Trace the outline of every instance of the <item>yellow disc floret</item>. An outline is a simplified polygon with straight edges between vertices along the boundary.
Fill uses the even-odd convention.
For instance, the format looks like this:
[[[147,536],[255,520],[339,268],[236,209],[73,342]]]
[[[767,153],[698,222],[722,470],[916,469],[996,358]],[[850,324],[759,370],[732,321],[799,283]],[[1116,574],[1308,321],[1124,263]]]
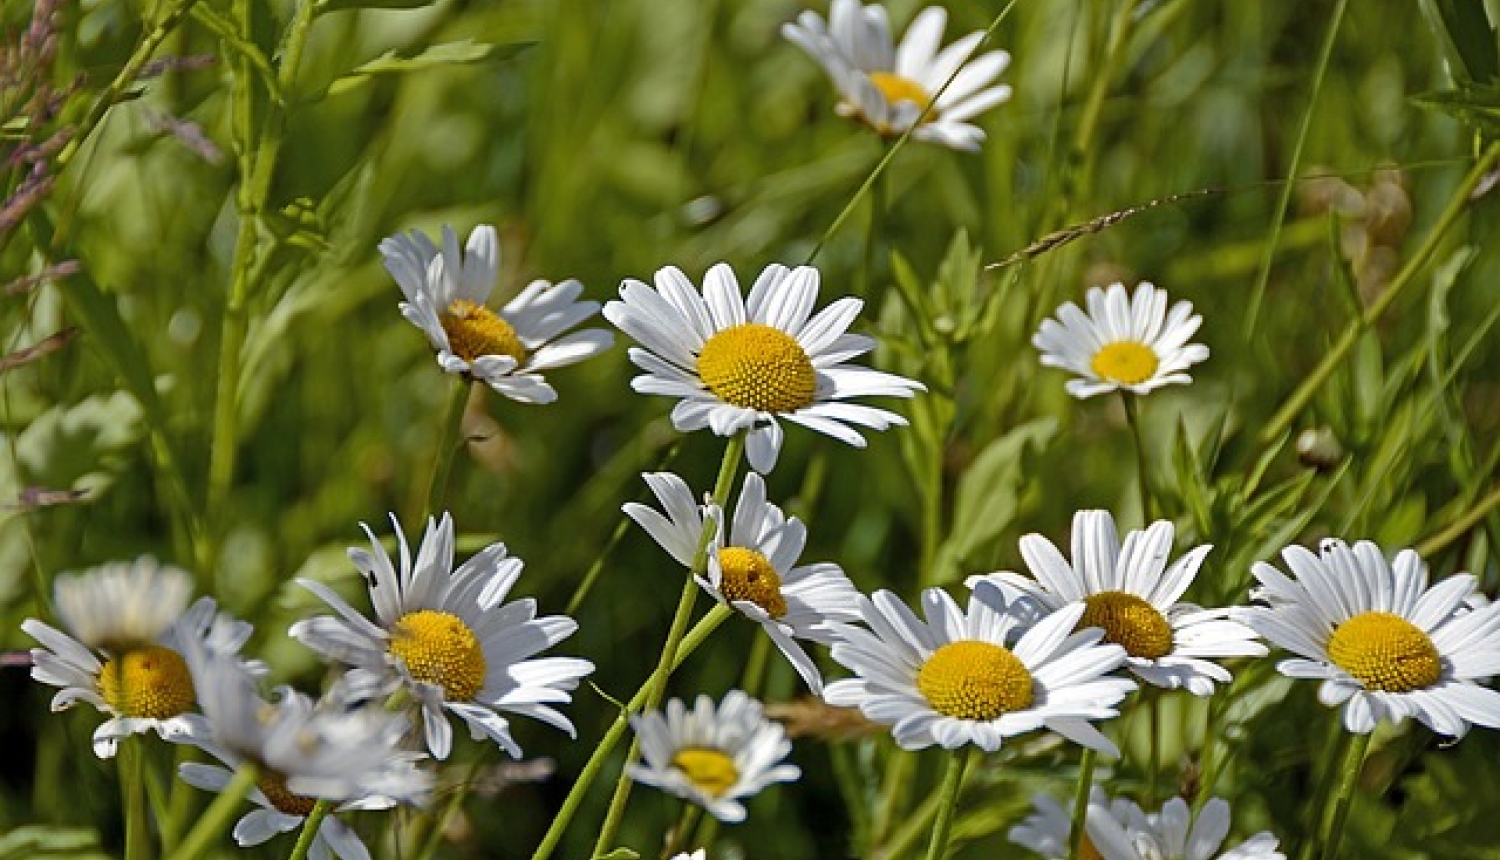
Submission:
[[[678,751],[671,760],[671,765],[685,775],[696,787],[712,797],[720,797],[737,783],[739,775],[732,757],[720,750],[709,748],[685,748]]]
[[[311,813],[316,803],[316,799],[293,793],[287,788],[286,779],[282,774],[270,769],[263,769],[257,779],[257,786],[271,804],[283,814],[305,818]]]
[[[1171,653],[1173,642],[1173,632],[1169,623],[1158,610],[1142,598],[1122,591],[1105,591],[1088,596],[1085,600],[1085,610],[1077,625],[1078,630],[1094,627],[1104,629],[1106,641],[1123,646],[1131,656],[1146,659],[1156,659]]]
[[[1151,347],[1135,341],[1116,341],[1105,345],[1095,354],[1091,362],[1092,370],[1102,378],[1126,385],[1140,384],[1154,377],[1159,365],[1159,358]]]
[[[916,679],[918,690],[935,710],[942,714],[964,720],[985,721],[994,720],[1006,713],[1024,709],[1033,703],[1032,676],[1018,657],[1002,646],[978,640],[960,640],[939,647],[922,665]]]
[[[888,103],[894,105],[900,102],[909,102],[925,110],[931,102],[931,97],[924,87],[911,79],[889,72],[874,72],[869,75],[870,82],[882,93]]]
[[[783,413],[792,412],[812,404],[816,388],[816,373],[808,354],[793,337],[773,327],[757,323],[747,323],[725,329],[710,337],[701,349],[697,361],[698,374],[710,391],[726,403],[762,412]]]
[[[781,581],[774,567],[764,555],[754,550],[740,547],[725,547],[719,551],[718,556],[722,573],[720,592],[727,601],[749,601],[764,609],[772,618],[779,618],[787,612],[787,604],[781,592]]]
[[[1432,686],[1440,680],[1442,672],[1441,655],[1429,636],[1405,618],[1389,612],[1369,611],[1355,616],[1335,628],[1326,646],[1330,659],[1369,689],[1383,692],[1403,693]]]
[[[523,365],[527,357],[527,351],[510,323],[483,305],[467,300],[461,299],[453,302],[440,317],[440,322],[448,338],[451,352],[470,363],[483,356],[492,355],[507,355]]]
[[[472,630],[458,617],[450,613],[433,610],[420,610],[405,614],[391,629],[389,651],[403,661],[409,674],[417,680],[442,687],[446,699],[452,701],[470,701],[483,687],[487,668],[484,653]]]
[[[190,673],[185,661],[175,650],[159,645],[148,645],[127,652],[106,662],[100,671],[98,681],[100,694],[104,701],[121,714],[128,717],[166,719],[180,715],[192,707],[195,701],[195,691]]]

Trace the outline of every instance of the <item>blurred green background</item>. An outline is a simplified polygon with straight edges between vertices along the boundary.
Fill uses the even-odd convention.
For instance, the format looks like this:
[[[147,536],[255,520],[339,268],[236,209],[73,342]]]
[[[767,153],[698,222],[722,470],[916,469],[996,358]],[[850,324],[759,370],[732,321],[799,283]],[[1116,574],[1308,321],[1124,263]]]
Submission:
[[[83,335],[53,355],[0,375],[0,500],[34,487],[89,490],[78,504],[0,510],[0,648],[26,649],[20,620],[41,615],[55,574],[147,552],[194,570],[229,610],[252,621],[275,678],[314,688],[321,670],[283,631],[316,605],[291,579],[309,575],[358,589],[343,550],[395,512],[414,534],[450,390],[423,337],[396,314],[399,292],[381,267],[376,242],[399,230],[496,223],[503,237],[502,295],[535,278],[578,278],[603,302],[621,283],[676,264],[693,278],[723,259],[748,283],[766,262],[804,262],[884,152],[881,140],[832,111],[836,98],[819,67],[777,32],[804,7],[784,0],[496,2],[341,2],[316,16],[286,107],[286,136],[261,220],[238,403],[239,460],[227,500],[195,537],[189,523],[204,512],[221,334],[239,224],[231,92],[237,49],[211,26],[228,4],[204,0],[155,54],[206,60],[131,84],[0,254],[0,282],[73,258],[83,274],[0,302],[9,351],[73,324]],[[1334,3],[1019,2],[996,31],[1016,96],[978,120],[990,138],[978,155],[913,143],[895,154],[873,228],[868,198],[819,252],[824,301],[862,289],[870,302],[860,327],[884,340],[877,364],[929,381],[935,393],[908,406],[920,427],[874,435],[863,452],[793,428],[770,492],[810,521],[809,560],[837,560],[863,590],[958,584],[966,573],[1020,566],[1015,538],[1035,530],[1063,543],[1074,510],[1106,506],[1126,525],[1140,525],[1130,436],[1117,400],[1072,401],[1028,343],[1038,321],[1094,284],[1148,279],[1199,308],[1212,354],[1189,386],[1152,395],[1143,411],[1158,512],[1179,522],[1179,546],[1215,542],[1197,599],[1243,601],[1249,565],[1294,540],[1374,538],[1390,551],[1438,535],[1493,489],[1500,410],[1494,199],[1476,199],[1416,281],[1275,445],[1257,439],[1268,418],[1420,245],[1488,135],[1485,68],[1461,64],[1434,6],[1396,0],[1351,4],[1314,103],[1309,104]],[[668,400],[633,395],[623,342],[607,357],[550,374],[561,401],[535,408],[488,396],[471,403],[466,428],[483,438],[456,461],[448,497],[466,552],[498,539],[528,563],[518,590],[558,613],[663,457],[697,489],[709,488],[723,443],[703,433],[680,441],[666,419]],[[1453,749],[1410,727],[1377,742],[1346,844],[1347,857],[1500,858],[1494,737],[1482,729]],[[120,840],[113,768],[87,751],[95,713],[48,714],[50,693],[13,666],[0,670],[0,834],[27,823],[98,828],[106,852]],[[1237,690],[1232,760],[1215,790],[1235,802],[1237,835],[1268,827],[1295,845],[1335,718],[1305,689],[1270,680],[1267,660]],[[889,744],[807,738],[794,752],[805,778],[755,799],[749,825],[724,828],[715,857],[831,858],[860,851],[852,806],[870,802]],[[632,528],[577,614],[582,630],[559,650],[595,660],[599,687],[625,700],[651,669],[681,581],[676,565]],[[570,708],[579,742],[518,720],[515,733],[529,755],[555,758],[558,776],[470,801],[446,857],[527,857],[614,709],[586,687]],[[58,124],[78,123],[169,3],[87,0],[64,4],[52,81],[68,94]],[[1066,793],[1074,771],[1065,750],[1034,741],[988,763],[965,798],[958,827],[972,857],[996,853],[1035,789]],[[732,688],[755,630],[733,622],[671,682],[675,696]],[[1429,555],[1436,575],[1472,569],[1493,595],[1498,518],[1488,515]],[[1023,263],[975,275],[1048,232],[1183,192],[1213,192],[1161,204]],[[621,840],[651,856],[678,804],[638,789]],[[1253,330],[1244,332],[1303,119],[1310,116],[1297,183]],[[1172,699],[1167,763],[1192,777],[1204,708]],[[256,2],[252,43],[271,64],[292,4]],[[585,857],[608,790],[600,783],[558,856]],[[1002,3],[951,3],[948,37],[989,26]],[[1319,469],[1296,454],[1296,433],[1313,427],[1334,443]],[[94,327],[68,290],[93,290],[119,329]],[[767,700],[800,696],[795,675],[773,655]],[[938,760],[924,757],[907,790],[914,805],[936,781]],[[2,26],[12,39],[26,27],[32,3],[6,0]],[[976,307],[994,310],[962,340],[942,334]],[[913,309],[893,289],[902,273],[933,303]],[[291,841],[240,853],[226,842],[220,856],[283,857]],[[960,230],[974,254],[937,275]],[[1091,90],[1104,95],[1090,133],[1078,131]],[[1416,97],[1463,86],[1444,111]],[[892,2],[899,28],[919,7]],[[1109,36],[1124,21],[1126,38],[1112,57]],[[860,779],[835,779],[836,757]],[[1139,786],[1128,765],[1113,784]]]

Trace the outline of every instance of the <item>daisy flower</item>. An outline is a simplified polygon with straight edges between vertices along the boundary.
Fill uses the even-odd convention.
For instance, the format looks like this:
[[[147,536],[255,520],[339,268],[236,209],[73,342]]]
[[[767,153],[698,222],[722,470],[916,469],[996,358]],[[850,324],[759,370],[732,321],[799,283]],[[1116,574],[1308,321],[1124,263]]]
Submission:
[[[881,135],[898,136],[920,121],[912,137],[960,150],[977,151],[986,134],[969,119],[1011,98],[1010,85],[991,85],[1009,65],[1010,57],[1005,51],[995,51],[970,59],[985,35],[974,31],[939,51],[948,15],[942,7],[927,7],[912,21],[899,45],[895,47],[886,10],[878,5],[863,6],[856,0],[833,0],[828,21],[808,10],[782,28],[783,35],[822,65],[840,95],[839,114],[862,119]]]
[[[832,649],[833,658],[857,675],[828,684],[823,699],[834,705],[859,708],[870,720],[892,726],[893,738],[902,749],[917,750],[936,744],[952,749],[971,743],[990,753],[999,749],[1004,739],[1044,727],[1082,745],[1118,756],[1115,746],[1088,722],[1117,716],[1115,705],[1136,687],[1131,680],[1107,676],[1125,660],[1121,646],[1101,642],[1103,632],[1095,628],[1074,632],[1085,607],[1077,604],[1060,609],[1033,623],[1012,647],[1006,644],[1011,633],[1026,626],[1036,607],[1024,598],[1010,600],[994,582],[979,582],[973,590],[966,612],[942,589],[930,588],[921,594],[925,620],[919,619],[896,595],[883,590],[859,599],[862,616],[869,629],[846,626]]]
[[[773,784],[798,780],[801,769],[783,761],[792,748],[782,726],[763,717],[761,704],[740,690],[731,690],[717,706],[707,695],[699,695],[691,712],[679,698],[667,701],[665,712],[649,711],[629,717],[638,738],[643,761],[626,768],[631,778],[702,806],[722,822],[738,823],[747,815],[740,801]]]
[[[712,522],[712,538],[708,548],[706,575],[695,575],[697,583],[714,598],[760,624],[816,695],[824,688],[818,668],[796,639],[806,639],[828,645],[835,641],[835,624],[858,621],[857,590],[837,564],[827,562],[795,566],[807,540],[806,526],[795,517],[787,519],[779,507],[766,501],[765,481],[753,471],[746,476],[727,537],[720,526],[725,516],[715,505],[698,506],[685,481],[669,472],[643,475],[667,515],[640,503],[626,503],[624,512],[651,535],[678,562],[691,569],[703,533],[705,517]]]
[[[93,734],[93,749],[98,758],[114,757],[120,738],[150,730],[167,740],[191,733],[193,722],[186,718],[196,704],[195,687],[181,653],[187,642],[212,637],[219,648],[235,653],[253,632],[249,625],[216,615],[216,603],[206,596],[188,607],[193,578],[183,570],[159,564],[153,557],[143,557],[133,562],[114,563],[73,575],[59,575],[55,585],[55,607],[67,634],[37,619],[26,619],[20,627],[43,646],[32,650],[32,677],[39,682],[61,688],[50,704],[55,713],[84,701],[110,717]]]
[[[1130,297],[1122,283],[1090,288],[1086,297],[1087,315],[1070,301],[1058,308],[1057,320],[1046,319],[1033,339],[1043,365],[1067,369],[1082,377],[1067,381],[1066,391],[1080,399],[1121,389],[1140,396],[1166,385],[1191,383],[1187,368],[1208,358],[1210,350],[1204,345],[1187,343],[1203,321],[1188,301],[1177,302],[1168,313],[1166,292],[1144,281]]]
[[[1127,802],[1128,816],[1124,819],[1101,805],[1091,803],[1087,813],[1087,836],[1100,860],[1286,860],[1278,850],[1278,839],[1270,832],[1261,832],[1232,849],[1218,853],[1230,828],[1230,806],[1220,798],[1209,799],[1194,821],[1187,803],[1181,797],[1173,797],[1156,813],[1147,816],[1135,804]]]
[[[1111,514],[1106,511],[1078,511],[1072,525],[1072,565],[1043,535],[1029,534],[1020,539],[1020,552],[1034,578],[1005,571],[968,578],[969,586],[987,580],[1036,600],[1049,611],[1076,604],[1085,607],[1078,628],[1102,628],[1105,640],[1122,646],[1128,652],[1125,665],[1134,676],[1151,685],[1172,689],[1183,688],[1198,696],[1211,696],[1215,684],[1232,681],[1229,671],[1205,658],[1261,656],[1268,652],[1253,630],[1229,618],[1229,609],[1203,609],[1179,599],[1193,582],[1211,546],[1199,546],[1168,566],[1175,529],[1170,521],[1156,521],[1144,531],[1129,531],[1122,546]]]
[[[584,287],[574,279],[561,282],[533,281],[497,313],[485,305],[498,280],[499,245],[495,227],[481,224],[471,232],[464,251],[460,251],[456,234],[445,224],[441,251],[426,235],[416,230],[384,239],[379,246],[386,266],[407,299],[399,305],[402,315],[425,333],[443,370],[485,382],[502,395],[521,402],[542,404],[554,402],[558,395],[541,374],[549,370],[583,361],[610,348],[614,335],[605,329],[584,329],[562,337],[563,333],[599,312],[598,302],[578,301]]]
[[[258,807],[238,820],[231,834],[241,847],[256,846],[279,834],[299,829],[319,799],[339,802],[323,820],[308,854],[309,858],[369,860],[370,854],[356,833],[336,817],[339,812],[389,808],[399,803],[423,800],[432,786],[431,774],[415,767],[422,754],[398,748],[408,728],[405,717],[374,706],[352,709],[334,695],[317,703],[287,688],[280,688],[275,704],[261,699],[250,676],[210,648],[189,648],[187,660],[203,696],[205,730],[192,741],[222,764],[183,763],[178,774],[193,787],[220,793],[232,781],[235,770],[250,761],[258,768],[257,781],[247,796]]]
[[[376,617],[367,619],[324,584],[303,578],[297,581],[328,603],[339,616],[320,616],[295,623],[291,635],[325,656],[354,667],[356,686],[373,676],[410,693],[420,709],[426,746],[436,758],[445,759],[451,750],[452,730],[443,711],[463,719],[475,740],[488,736],[515,758],[522,756],[501,711],[533,717],[574,736],[572,723],[550,705],[571,701],[570,691],[594,668],[587,660],[563,657],[531,658],[575,633],[578,624],[566,616],[537,617],[533,598],[502,603],[523,569],[522,560],[508,556],[504,544],[491,544],[454,570],[454,526],[446,512],[439,521],[430,519],[414,563],[400,525],[391,517],[399,545],[399,570],[367,526],[371,549],[350,548],[349,556],[366,580]]]
[[[1413,550],[1405,549],[1390,563],[1375,544],[1364,540],[1351,547],[1331,538],[1322,542],[1318,556],[1299,546],[1287,546],[1281,554],[1295,580],[1266,563],[1257,563],[1252,570],[1261,587],[1251,594],[1269,605],[1239,609],[1237,616],[1271,642],[1298,655],[1277,665],[1287,677],[1322,681],[1318,697],[1327,706],[1343,706],[1343,723],[1350,732],[1370,733],[1380,721],[1398,723],[1412,716],[1438,733],[1459,738],[1473,724],[1500,728],[1500,693],[1479,684],[1500,671],[1500,605],[1471,602],[1477,584],[1470,574],[1455,574],[1429,587],[1427,566]]]
[[[812,315],[819,288],[819,271],[805,266],[790,270],[774,263],[762,272],[745,300],[733,271],[722,262],[707,271],[701,296],[681,270],[671,266],[656,272],[655,288],[628,278],[620,288],[621,299],[607,303],[602,314],[642,346],[629,349],[630,360],[646,373],[632,379],[635,391],[681,398],[672,411],[673,425],[683,433],[708,428],[721,437],[748,431],[747,454],[753,469],[766,474],[774,467],[783,439],[780,417],[862,448],[866,441],[850,424],[878,430],[907,423],[903,417],[885,410],[844,402],[850,398],[869,395],[909,397],[926,386],[901,377],[844,363],[875,348],[874,339],[846,332],[864,303],[849,296]]]
[[[1034,812],[1008,832],[1007,837],[1011,842],[1022,846],[1049,860],[1067,860],[1071,830],[1071,811],[1049,795],[1037,794],[1033,798]],[[1125,821],[1133,804],[1122,798],[1110,801],[1101,787],[1094,785],[1090,792],[1090,808],[1097,806],[1120,821]],[[1083,860],[1097,860],[1100,856],[1086,831],[1080,846],[1079,857]]]

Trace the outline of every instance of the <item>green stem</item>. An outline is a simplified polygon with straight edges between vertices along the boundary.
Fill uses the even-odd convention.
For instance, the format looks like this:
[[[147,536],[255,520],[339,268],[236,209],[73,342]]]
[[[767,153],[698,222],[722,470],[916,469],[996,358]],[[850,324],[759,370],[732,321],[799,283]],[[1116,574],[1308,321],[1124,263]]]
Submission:
[[[1085,831],[1085,825],[1097,755],[1097,751],[1091,748],[1085,748],[1082,754],[1069,834],[1068,860],[1079,860]]]
[[[870,834],[870,845],[878,849],[884,844],[905,802],[917,761],[915,754],[899,749],[892,751],[882,782],[880,798]]]
[[[1304,147],[1309,131],[1319,93],[1325,77],[1347,4],[1347,0],[1338,0],[1329,22],[1320,51],[1307,104],[1287,171],[1287,181],[1283,183],[1256,281],[1245,318],[1244,337],[1246,343],[1250,342],[1256,327],[1261,306],[1268,286],[1271,268],[1300,167]]]
[[[298,839],[288,860],[305,860],[324,819],[332,809],[333,802],[326,799],[319,799],[302,824]]]
[[[149,31],[111,82],[90,107],[84,117],[75,125],[74,134],[54,159],[59,174],[69,164],[112,106],[120,100],[126,89],[134,83],[141,70],[169,35],[194,6],[198,0],[180,0]]]
[[[1346,818],[1372,735],[1355,733],[1350,737],[1345,753],[1338,782],[1325,810],[1319,837],[1321,845],[1321,860],[1333,860],[1337,855]]]
[[[1465,211],[1478,184],[1500,161],[1500,141],[1496,141],[1487,148],[1462,180],[1435,224],[1428,232],[1421,245],[1407,260],[1384,291],[1351,326],[1346,327],[1340,338],[1263,428],[1259,438],[1263,445],[1276,439],[1287,429],[1352,350],[1361,335],[1379,320],[1435,254],[1443,237]]]
[[[1076,193],[1092,173],[1092,158],[1098,148],[1091,146],[1110,84],[1117,72],[1134,26],[1134,9],[1138,0],[1123,0],[1112,19],[1103,61],[1083,104],[1068,157],[1060,200],[1064,222],[1068,220]]]
[[[422,517],[434,516],[444,503],[449,475],[457,452],[465,446],[461,438],[462,420],[471,391],[472,382],[459,376],[454,382],[437,446],[437,450],[429,483],[423,505]]]
[[[940,860],[946,855],[949,845],[951,828],[967,762],[969,757],[969,750],[959,748],[951,753],[939,796],[937,811],[931,834],[926,860]]]
[[[1441,551],[1475,526],[1500,506],[1500,486],[1493,490],[1466,513],[1441,531],[1418,544],[1416,551],[1425,558]]]
[[[873,297],[874,283],[874,274],[877,261],[876,254],[886,218],[886,193],[887,179],[882,175],[871,185],[870,200],[870,213],[860,276],[857,280],[857,295],[864,297]]]
[[[739,685],[740,689],[753,697],[758,696],[764,683],[771,642],[770,636],[756,634],[753,639],[750,652],[746,659]]]
[[[1140,423],[1139,409],[1136,396],[1132,393],[1121,390],[1121,394],[1128,424],[1131,431],[1137,461],[1139,497],[1143,527],[1149,526],[1152,521],[1151,494],[1148,478],[1149,470]]]
[[[145,770],[145,751],[141,745],[141,738],[130,737],[123,740],[119,745],[117,762],[125,817],[125,860],[150,860],[150,837],[144,784]]]
[[[229,784],[222,790],[168,860],[195,860],[202,855],[211,842],[229,831],[231,820],[238,811],[238,807],[258,778],[258,769],[254,764],[246,762],[239,766]]]
[[[902,133],[888,149],[876,166],[815,245],[803,263],[810,264],[816,259],[828,242],[850,216],[864,196],[869,193],[896,154],[911,137],[913,133],[928,117],[941,96],[949,87],[958,73],[956,69],[937,91],[912,126]],[[1019,0],[1010,0],[993,20],[975,49],[976,54],[989,44],[998,28]]]
[[[1149,703],[1148,708],[1149,753],[1145,797],[1148,807],[1155,808],[1158,796],[1157,792],[1161,758],[1161,696],[1153,687],[1147,695]]]
[[[641,710],[660,670],[647,679],[610,726],[589,758],[533,855],[531,860],[547,860],[556,848],[585,795],[628,726],[628,716]],[[695,625],[683,639],[672,667],[673,671],[704,642],[712,632],[733,614],[733,610],[721,604],[716,606]]]
[[[869,860],[895,860],[905,856],[917,846],[922,835],[928,831],[932,821],[936,818],[941,799],[940,794],[929,794],[925,800],[917,807],[895,831],[887,843],[876,847],[868,853]]]
[[[697,824],[703,808],[692,802],[686,802],[680,820],[676,826],[670,833],[663,851],[663,856],[671,857],[687,849],[689,837]]]
[[[713,522],[705,518],[698,545],[665,643],[644,706],[648,710],[657,707],[664,698],[671,665],[675,664],[676,654],[687,627],[698,588],[696,577],[706,571],[708,550],[714,534]],[[608,851],[623,818],[633,783],[623,769],[617,781],[614,794],[591,856],[600,856]],[[745,450],[745,434],[739,433],[729,438],[711,499],[722,510]],[[626,757],[627,764],[638,755],[639,741],[634,738]]]
[[[450,822],[462,807],[464,801],[475,780],[482,765],[482,759],[476,759],[471,765],[465,777],[453,791],[453,795],[440,814],[431,821],[431,828],[414,860],[430,860],[441,845]]]

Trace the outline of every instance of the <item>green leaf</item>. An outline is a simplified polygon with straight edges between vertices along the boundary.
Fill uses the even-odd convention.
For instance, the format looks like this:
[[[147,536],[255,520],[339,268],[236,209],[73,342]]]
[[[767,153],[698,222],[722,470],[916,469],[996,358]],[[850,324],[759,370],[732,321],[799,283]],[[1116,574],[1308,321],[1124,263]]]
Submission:
[[[436,45],[412,57],[401,57],[393,49],[339,77],[329,87],[325,95],[336,95],[361,85],[376,75],[401,73],[455,65],[475,64],[514,53],[532,44],[528,42],[508,45],[499,45],[476,42],[472,38]]]
[[[414,9],[421,8],[431,5],[431,0],[323,0],[317,4],[315,11],[318,15],[331,12],[356,9]]]
[[[614,849],[607,853],[601,855],[597,855],[593,860],[639,860],[640,854],[632,849],[622,847]]]
[[[1469,81],[1490,82],[1500,78],[1500,55],[1497,51],[1496,34],[1486,7],[1486,0],[1431,0],[1431,6],[1427,9],[1429,21],[1447,50],[1449,67],[1455,78]]]
[[[1420,106],[1441,111],[1450,115],[1470,126],[1489,133],[1500,131],[1500,87],[1483,84],[1464,84],[1455,89],[1430,92],[1413,96],[1412,100]]]
[[[0,837],[0,860],[31,860],[35,858],[69,858],[73,860],[107,860],[109,855],[100,850],[98,833],[92,829],[71,827],[32,825],[18,827]]]

